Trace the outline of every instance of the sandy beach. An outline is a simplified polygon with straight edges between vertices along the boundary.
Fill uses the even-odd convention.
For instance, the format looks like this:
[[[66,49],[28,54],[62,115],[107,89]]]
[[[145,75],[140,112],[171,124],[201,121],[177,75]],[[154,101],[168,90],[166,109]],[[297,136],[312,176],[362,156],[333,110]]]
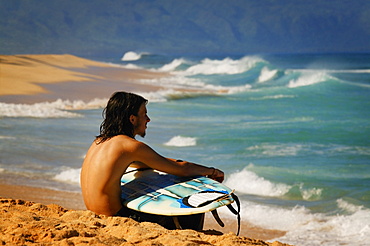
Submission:
[[[169,231],[158,225],[150,223],[138,223],[130,219],[113,217],[101,216],[86,210],[80,192],[55,191],[47,188],[43,188],[17,185],[13,182],[8,182],[10,178],[0,171],[0,245],[28,245],[32,244],[55,245],[75,245],[79,244],[104,245],[277,245],[287,245],[278,242],[268,243],[261,240],[269,240],[284,235],[284,231],[267,230],[253,226],[243,220],[241,236],[236,236],[236,221],[224,221],[228,225],[222,229],[208,214],[203,233],[190,230],[177,230]],[[155,91],[162,88],[155,85],[141,84],[138,80],[167,75],[161,73],[127,69],[68,55],[20,55],[10,56],[0,55],[0,102],[13,103],[31,103],[47,101],[53,101],[60,98],[72,100],[77,99],[89,100],[98,97],[107,99],[115,90],[138,91]]]
[[[155,77],[165,77],[166,73],[153,72],[137,69],[126,69],[105,63],[93,61],[71,55],[0,55],[0,101],[10,103],[32,103],[48,101],[54,101],[58,99],[69,100],[77,100],[75,99],[90,100],[96,98],[108,98],[115,91],[120,90],[145,92],[159,90],[160,86],[139,83],[139,79],[147,79]]]

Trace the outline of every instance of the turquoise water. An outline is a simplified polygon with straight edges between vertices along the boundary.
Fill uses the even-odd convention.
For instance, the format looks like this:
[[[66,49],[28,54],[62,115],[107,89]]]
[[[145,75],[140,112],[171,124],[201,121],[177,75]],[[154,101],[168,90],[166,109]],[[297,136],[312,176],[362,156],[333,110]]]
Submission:
[[[136,60],[104,59],[104,61],[130,67],[134,66],[171,73],[171,78],[141,81],[145,83],[161,85],[167,89],[153,93],[139,93],[149,99],[148,112],[151,119],[145,139],[137,138],[147,143],[162,155],[217,167],[225,171],[227,185],[236,191],[242,202],[242,219],[264,228],[284,230],[289,232],[278,241],[300,245],[366,245],[370,232],[370,55],[299,55],[224,57],[173,57],[148,54],[137,54]],[[59,189],[78,191],[78,174],[83,157],[91,141],[98,132],[101,121],[101,111],[107,100],[103,99],[96,102],[74,102],[60,101],[49,104],[23,105],[1,104],[0,133],[0,171],[5,174],[16,174],[32,179],[31,185],[49,185]],[[224,216],[230,215],[229,211],[224,211]]]

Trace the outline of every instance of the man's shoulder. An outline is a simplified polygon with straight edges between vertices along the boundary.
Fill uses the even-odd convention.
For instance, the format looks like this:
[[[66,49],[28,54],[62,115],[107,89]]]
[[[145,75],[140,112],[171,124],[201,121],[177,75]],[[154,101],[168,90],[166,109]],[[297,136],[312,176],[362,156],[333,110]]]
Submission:
[[[110,140],[116,141],[119,140],[119,141],[126,140],[136,140],[126,135],[120,134],[122,135],[117,135],[111,138]]]
[[[117,135],[108,141],[114,144],[122,144],[126,146],[130,145],[133,146],[139,146],[145,144],[135,139],[125,135]]]

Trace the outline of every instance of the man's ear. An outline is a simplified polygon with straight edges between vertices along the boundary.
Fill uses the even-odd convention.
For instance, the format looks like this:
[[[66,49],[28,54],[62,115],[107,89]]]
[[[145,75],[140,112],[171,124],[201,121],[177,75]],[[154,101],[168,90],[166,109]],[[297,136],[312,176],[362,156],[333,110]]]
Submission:
[[[136,117],[134,115],[130,115],[130,119],[129,117],[130,122],[134,125],[136,120]]]

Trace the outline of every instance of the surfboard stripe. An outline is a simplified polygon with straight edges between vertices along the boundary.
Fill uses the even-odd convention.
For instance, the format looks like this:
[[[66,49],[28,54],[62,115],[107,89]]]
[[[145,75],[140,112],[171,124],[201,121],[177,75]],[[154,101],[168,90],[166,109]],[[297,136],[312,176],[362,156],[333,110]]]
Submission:
[[[202,188],[204,187],[208,189],[218,189],[218,188],[214,186],[210,183],[206,183],[210,181],[208,180],[203,177],[204,178],[193,179],[193,180],[188,182],[187,184],[197,186],[195,187],[199,187],[199,189],[203,190]],[[193,182],[198,182],[195,184],[193,184]]]
[[[195,190],[202,191],[202,190],[198,185],[198,187],[194,185],[187,183],[182,183],[179,185],[185,186],[183,187],[191,188]]]
[[[178,199],[182,197],[174,193],[169,190],[165,189],[158,189],[160,190],[156,190],[162,194],[160,195],[164,195],[175,198],[176,199]]]

